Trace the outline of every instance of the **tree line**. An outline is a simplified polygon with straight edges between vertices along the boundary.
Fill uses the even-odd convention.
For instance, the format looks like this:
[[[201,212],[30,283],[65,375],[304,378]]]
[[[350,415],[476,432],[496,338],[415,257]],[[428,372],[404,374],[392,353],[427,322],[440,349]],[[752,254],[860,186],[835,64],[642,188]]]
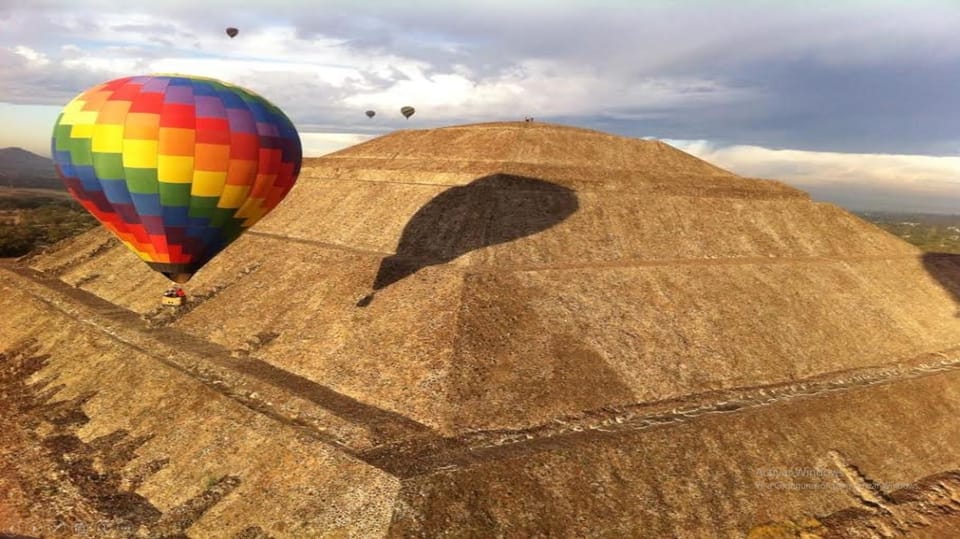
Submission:
[[[97,221],[77,203],[72,200],[51,197],[26,195],[20,196],[0,197],[0,257],[20,257],[32,251],[52,244],[90,229],[97,225]]]

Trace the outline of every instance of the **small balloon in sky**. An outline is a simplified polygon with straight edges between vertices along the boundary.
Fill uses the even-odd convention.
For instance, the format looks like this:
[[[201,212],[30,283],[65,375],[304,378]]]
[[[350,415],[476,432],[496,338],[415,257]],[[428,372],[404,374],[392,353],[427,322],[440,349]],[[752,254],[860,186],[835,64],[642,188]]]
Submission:
[[[376,114],[374,110],[367,110],[365,113],[368,118],[373,118],[375,115]]]
[[[400,109],[401,113],[405,118],[409,119],[415,112],[415,111],[414,107],[410,106],[405,106]]]
[[[299,175],[302,158],[301,140],[293,124],[280,109],[252,91],[210,78],[173,75],[152,75],[120,78],[90,88],[69,102],[60,114],[53,129],[52,150],[56,168],[71,195],[151,268],[182,284],[251,226],[274,209],[289,192]]]
[[[237,28],[233,27],[229,27],[227,28],[226,29],[226,33],[230,38],[234,38],[238,33],[239,32]]]

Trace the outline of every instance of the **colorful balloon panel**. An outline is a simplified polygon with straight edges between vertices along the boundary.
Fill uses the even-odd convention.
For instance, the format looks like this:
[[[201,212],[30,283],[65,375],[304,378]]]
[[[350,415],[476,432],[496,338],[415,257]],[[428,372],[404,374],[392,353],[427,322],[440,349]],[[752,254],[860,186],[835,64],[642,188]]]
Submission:
[[[297,130],[280,109],[251,91],[209,78],[155,75],[123,78],[103,83],[80,94],[65,106],[53,129],[52,151],[58,171],[70,193],[108,229],[153,268],[182,283],[253,224],[272,210],[293,187],[301,167],[302,149]]]

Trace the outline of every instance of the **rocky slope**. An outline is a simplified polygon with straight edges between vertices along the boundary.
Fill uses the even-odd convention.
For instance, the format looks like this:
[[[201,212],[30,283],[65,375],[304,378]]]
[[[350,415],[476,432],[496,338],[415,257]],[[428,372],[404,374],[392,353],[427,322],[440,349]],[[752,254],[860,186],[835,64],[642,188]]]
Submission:
[[[887,495],[922,479],[960,468],[958,412],[960,262],[953,256],[929,256],[842,210],[775,181],[742,178],[665,145],[563,126],[521,122],[402,131],[305,163],[301,180],[279,208],[197,274],[188,287],[192,302],[174,313],[157,305],[166,282],[100,230],[28,260],[33,269],[5,269],[0,341],[12,370],[5,384],[29,395],[19,445],[46,447],[51,436],[64,436],[114,481],[115,491],[136,499],[150,517],[120,517],[95,505],[96,496],[78,486],[77,498],[152,535],[175,529],[192,536],[296,536],[320,532],[371,535],[562,535],[731,536],[791,529],[774,523],[832,516],[852,506],[880,515],[892,513],[866,498],[846,470],[855,469]],[[785,470],[813,470],[835,482],[816,488],[770,480]],[[97,454],[106,435],[133,440],[120,458]],[[60,428],[37,409],[72,409],[77,421]],[[884,525],[918,530],[922,519],[904,517]],[[36,507],[57,506],[55,499],[35,492]],[[52,466],[63,469],[61,452],[46,449]]]

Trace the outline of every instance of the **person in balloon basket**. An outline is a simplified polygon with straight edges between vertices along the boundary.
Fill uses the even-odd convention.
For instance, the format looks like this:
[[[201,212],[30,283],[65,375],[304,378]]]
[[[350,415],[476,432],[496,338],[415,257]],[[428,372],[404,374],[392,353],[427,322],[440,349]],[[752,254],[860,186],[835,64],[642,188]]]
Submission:
[[[185,298],[185,293],[183,289],[179,287],[170,287],[164,294],[165,297],[169,297],[174,298],[172,297]]]

